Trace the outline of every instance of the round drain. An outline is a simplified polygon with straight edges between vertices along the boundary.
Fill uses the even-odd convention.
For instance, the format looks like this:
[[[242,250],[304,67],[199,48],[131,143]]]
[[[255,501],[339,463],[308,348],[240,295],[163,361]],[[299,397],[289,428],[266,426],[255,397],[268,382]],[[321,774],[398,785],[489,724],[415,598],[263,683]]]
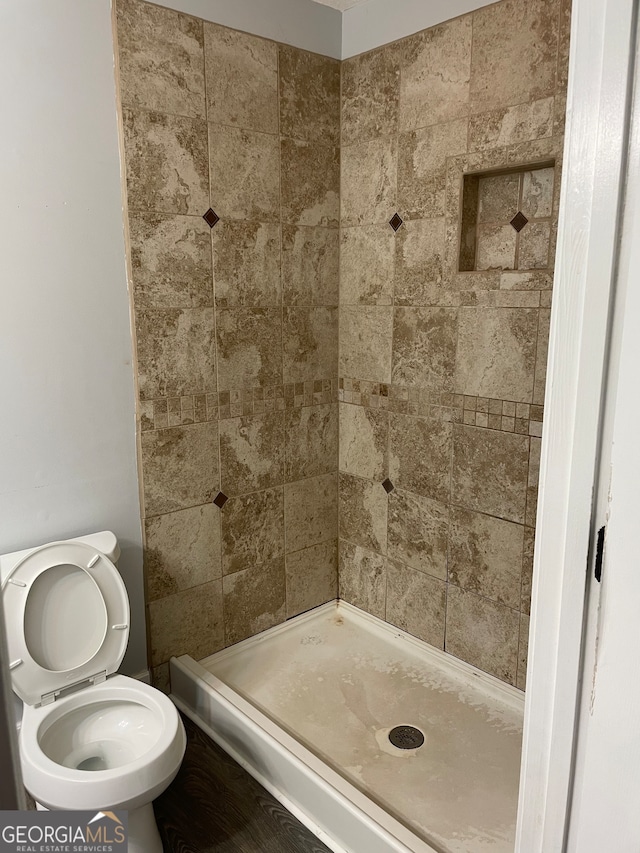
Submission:
[[[418,728],[408,725],[401,725],[393,728],[389,733],[389,740],[395,747],[406,750],[415,749],[423,745],[425,739],[424,735]]]

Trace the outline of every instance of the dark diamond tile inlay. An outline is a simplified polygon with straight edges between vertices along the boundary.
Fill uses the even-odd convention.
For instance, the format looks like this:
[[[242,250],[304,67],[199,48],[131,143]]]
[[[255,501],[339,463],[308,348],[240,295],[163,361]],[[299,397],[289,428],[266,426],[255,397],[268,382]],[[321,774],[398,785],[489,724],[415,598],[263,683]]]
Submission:
[[[397,211],[393,216],[389,222],[390,226],[392,227],[395,232],[397,232],[403,223],[403,219],[399,215]]]
[[[386,492],[389,493],[395,489],[394,485],[391,480],[388,478],[382,482],[382,485]]]
[[[204,219],[211,228],[212,228],[216,225],[220,218],[210,207],[203,216]]]
[[[523,213],[519,211],[510,222],[511,226],[517,231],[515,232],[520,232],[528,222],[527,217]]]
[[[220,508],[222,508],[229,498],[223,493],[219,492],[215,498],[214,497],[213,503]]]

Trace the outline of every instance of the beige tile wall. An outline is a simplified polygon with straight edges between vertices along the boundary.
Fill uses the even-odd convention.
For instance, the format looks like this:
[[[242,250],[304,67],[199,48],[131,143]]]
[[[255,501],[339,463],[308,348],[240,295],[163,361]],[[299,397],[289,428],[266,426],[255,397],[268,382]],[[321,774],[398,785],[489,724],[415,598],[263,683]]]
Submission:
[[[339,223],[339,63],[137,0],[117,0],[117,30],[140,411],[146,582],[151,665],[157,685],[166,685],[168,657],[183,653],[201,657],[337,596],[337,334]],[[220,219],[212,229],[202,217],[210,207]]]
[[[502,0],[496,4],[342,63],[342,128],[339,383],[339,521],[340,541],[339,596],[512,684],[524,688],[536,503],[555,239],[559,197],[570,9],[568,0]],[[484,181],[472,204],[477,205],[479,272],[459,272],[463,174],[546,165],[555,160],[555,169]],[[531,220],[518,235],[508,222],[520,206]],[[396,232],[387,224],[396,211],[404,222]]]

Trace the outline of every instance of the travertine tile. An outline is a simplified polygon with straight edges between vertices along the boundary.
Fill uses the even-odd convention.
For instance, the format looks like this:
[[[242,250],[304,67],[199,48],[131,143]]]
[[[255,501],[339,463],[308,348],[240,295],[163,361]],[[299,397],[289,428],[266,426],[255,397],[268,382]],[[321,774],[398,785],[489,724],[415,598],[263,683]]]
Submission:
[[[383,223],[387,223],[396,211],[397,155],[397,146],[396,137],[372,140],[341,148],[341,170],[340,193],[341,222],[343,226]]]
[[[229,499],[220,510],[222,533],[222,568],[225,575],[271,560],[284,553],[284,507],[282,486]]]
[[[284,494],[286,539],[286,552],[290,553],[326,541],[335,539],[337,535],[337,474],[331,473],[317,477],[286,484]]]
[[[386,588],[386,558],[374,552],[341,540],[339,547],[339,597],[347,602],[384,620],[385,614]]]
[[[285,606],[285,571],[284,556],[223,577],[224,615],[225,642],[228,646],[283,622],[286,617]]]
[[[173,213],[203,215],[209,207],[209,184],[206,123],[201,120],[152,112],[136,112],[129,109],[123,109],[123,124],[128,205],[129,209]]]
[[[210,503],[146,519],[144,560],[147,588],[147,600],[152,601],[218,578],[222,575],[220,537],[220,521],[218,509]]]
[[[387,549],[387,512],[388,496],[381,483],[371,481],[341,473],[339,477],[339,532],[340,538],[384,554]]]
[[[283,309],[283,379],[284,383],[312,381],[320,377],[335,377],[337,368],[338,311],[336,307],[297,307]]]
[[[322,227],[316,227],[283,225],[282,230],[282,278],[283,300],[285,305],[338,305],[339,261],[339,230]]]
[[[141,434],[141,454],[144,494],[144,513],[146,517],[206,503],[212,500],[218,489],[219,480],[218,461],[218,432],[216,423],[208,422],[147,432]]]
[[[516,609],[520,608],[521,584],[524,526],[453,506],[451,513],[448,560],[448,576],[450,583]]]
[[[445,223],[444,217],[433,219],[406,221],[396,236],[396,254],[394,296],[396,305],[437,305],[448,299],[449,295],[442,285],[445,259]]]
[[[542,218],[551,216],[553,211],[554,173],[554,166],[523,172],[523,185],[522,212],[529,218]]]
[[[451,452],[452,424],[391,413],[390,424],[389,476],[394,485],[444,503],[449,503],[451,472]]]
[[[341,471],[381,482],[387,477],[388,467],[388,412],[381,410],[368,408],[341,403],[339,407],[339,466]]]
[[[454,504],[522,524],[525,519],[525,507],[529,450],[529,440],[528,436],[458,424],[454,426],[453,449],[453,466],[451,499]]]
[[[278,133],[277,62],[277,45],[273,42],[215,24],[206,22],[204,26],[208,117],[211,122],[274,134]]]
[[[470,16],[464,16],[428,29],[405,40],[402,60],[400,114],[400,130],[412,129],[436,124],[466,115],[468,110],[471,58],[472,22]]]
[[[342,80],[342,109],[341,122],[342,144],[347,145],[384,135],[391,135],[397,131],[398,123],[400,71],[399,64],[399,53],[395,45],[376,50],[346,60],[341,64]]]
[[[458,323],[458,343],[456,363],[455,386],[456,391],[469,395],[531,403],[533,390],[538,320],[538,309],[518,308],[486,308],[464,307],[459,310]]]
[[[396,235],[386,222],[385,224],[342,229],[340,237],[340,304],[391,305],[393,300],[393,283],[394,279]]]
[[[541,449],[541,439],[536,437],[531,437],[527,485],[527,497],[526,516],[525,523],[531,527],[535,527],[536,523],[539,477],[540,473]]]
[[[520,610],[526,614],[530,614],[532,588],[533,572],[534,547],[535,543],[535,530],[529,527],[525,527],[524,532],[523,563],[522,580]]]
[[[319,141],[338,145],[340,132],[340,61],[285,45],[279,45],[280,135],[313,142]]]
[[[213,285],[210,234],[210,228],[201,216],[167,215],[142,212],[129,212],[129,231],[134,302],[137,310],[141,308],[183,308],[213,305]]]
[[[387,566],[386,618],[388,622],[440,649],[444,649],[445,631],[445,617],[446,583],[402,564],[389,560]]]
[[[457,313],[456,309],[440,308],[396,308],[394,312],[392,381],[398,384],[415,385],[436,390],[452,390],[456,355],[457,323]]]
[[[339,371],[341,375],[377,382],[389,383],[391,379],[391,341],[393,318],[392,307],[352,306],[343,305],[340,309],[340,338]]]
[[[273,135],[209,123],[209,146],[211,185],[211,206],[219,217],[224,218],[258,221],[278,222],[280,217],[280,163],[278,138]],[[208,203],[200,213],[205,213]]]
[[[222,581],[218,579],[153,602],[148,606],[150,627],[150,654],[152,666],[157,666],[175,656],[187,654],[197,660],[212,654],[224,647],[223,611],[222,604]]]
[[[213,229],[213,251],[215,275],[215,299],[217,307],[242,306],[272,306],[281,304],[280,260],[281,256],[280,229],[278,224],[236,221],[221,221]]]
[[[520,619],[518,657],[516,687],[524,691],[526,688],[527,664],[528,658],[528,647],[530,622],[529,615],[521,614]]]
[[[516,243],[517,233],[510,224],[492,224],[478,225],[475,269],[481,270],[493,270],[516,269]]]
[[[291,617],[337,598],[338,592],[338,553],[337,540],[332,540],[286,555],[286,582],[287,618]]]
[[[484,222],[507,224],[519,210],[519,199],[520,177],[519,173],[507,173],[509,174],[482,176],[478,182],[478,222]]]
[[[558,52],[556,83],[556,93],[562,93],[566,92],[568,74],[569,54],[571,23],[571,16],[572,0],[560,0],[561,4],[561,10],[559,23]]]
[[[154,309],[138,311],[136,315],[136,329],[139,391],[141,399],[216,392],[214,321],[213,308],[195,308],[191,309]]]
[[[421,571],[443,580],[447,579],[447,542],[449,519],[449,510],[446,505],[414,493],[396,488],[389,494],[388,509],[388,556]]]
[[[330,145],[287,139],[281,139],[281,164],[282,221],[289,224],[315,226],[319,225],[334,227],[338,226],[340,213],[340,162],[339,149]]]
[[[166,8],[137,0],[118,0],[116,5],[119,64],[120,97],[123,105],[194,117],[205,117],[204,55],[203,26],[201,21]]]
[[[332,404],[308,406],[287,410],[285,416],[285,481],[293,481],[330,472],[336,468],[338,448],[338,408],[336,403]]]
[[[558,30],[558,0],[504,0],[473,12],[473,55],[471,71],[470,103],[472,112],[476,113],[539,99],[553,94],[555,83]]]
[[[518,253],[518,269],[543,269],[549,267],[550,263],[551,222],[529,222],[520,234]]]
[[[282,484],[284,479],[284,412],[274,412],[260,415],[233,418],[221,420],[219,424],[220,432],[221,489],[228,497],[271,487]]]
[[[554,102],[553,96],[523,103],[472,116],[469,121],[469,150],[472,151],[503,147],[541,138],[550,137],[553,132]]]
[[[464,154],[467,149],[467,119],[463,118],[399,134],[398,147],[398,204],[403,216],[408,219],[441,217],[445,212],[446,161],[448,157]]]
[[[446,640],[445,651],[511,684],[515,684],[517,668],[519,626],[520,616],[518,612],[505,606],[449,585],[447,593]]]
[[[539,311],[538,330],[534,387],[532,403],[539,405],[544,405],[548,354],[549,335],[550,325],[550,309],[542,308]]]
[[[170,674],[169,662],[164,663],[151,669],[151,683],[153,687],[168,695],[171,691]]]
[[[280,308],[243,308],[224,309],[216,311],[218,372],[219,390],[228,390],[278,384],[282,384],[282,338],[281,323],[282,313]]]

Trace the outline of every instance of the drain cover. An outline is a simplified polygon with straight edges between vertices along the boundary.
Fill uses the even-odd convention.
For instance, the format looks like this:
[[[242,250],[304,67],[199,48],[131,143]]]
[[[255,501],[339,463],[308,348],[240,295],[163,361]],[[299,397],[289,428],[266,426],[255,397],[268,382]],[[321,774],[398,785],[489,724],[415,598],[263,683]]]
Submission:
[[[425,739],[423,734],[418,728],[408,725],[400,725],[392,729],[389,733],[389,741],[396,747],[402,749],[415,749],[423,745]]]

